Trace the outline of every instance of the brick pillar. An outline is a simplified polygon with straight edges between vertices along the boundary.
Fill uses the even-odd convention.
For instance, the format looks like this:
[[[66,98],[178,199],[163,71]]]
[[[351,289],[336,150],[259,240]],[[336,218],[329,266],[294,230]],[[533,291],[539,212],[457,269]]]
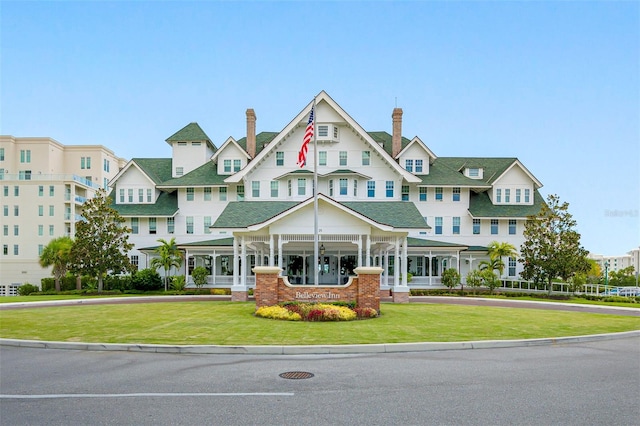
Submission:
[[[253,270],[256,282],[255,286],[254,295],[256,303],[256,309],[265,306],[270,306],[278,304],[278,278],[282,270],[280,267],[256,266]]]
[[[383,271],[383,269],[379,267],[357,267],[354,271],[358,276],[358,288],[356,298],[356,306],[362,308],[372,308],[379,312],[380,310],[380,277]]]

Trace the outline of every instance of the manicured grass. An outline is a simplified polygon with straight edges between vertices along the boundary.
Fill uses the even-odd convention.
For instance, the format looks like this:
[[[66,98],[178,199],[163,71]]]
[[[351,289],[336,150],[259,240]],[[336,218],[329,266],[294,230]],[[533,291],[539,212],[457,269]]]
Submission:
[[[8,310],[0,311],[0,337],[24,339],[83,342],[175,344],[184,345],[295,345],[396,343],[405,342],[493,340],[571,336],[635,330],[640,329],[640,317],[539,310],[428,304],[382,304],[382,316],[371,320],[315,323],[278,321],[254,317],[255,303],[245,303],[212,301],[208,302],[179,302],[121,305],[94,305]]]

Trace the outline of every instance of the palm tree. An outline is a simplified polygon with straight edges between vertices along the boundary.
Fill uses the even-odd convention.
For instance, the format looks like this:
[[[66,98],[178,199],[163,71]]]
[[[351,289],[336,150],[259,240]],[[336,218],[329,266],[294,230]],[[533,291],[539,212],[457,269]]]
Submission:
[[[501,274],[504,269],[504,263],[501,259],[497,258],[494,259],[481,261],[479,264],[479,269],[482,271],[487,270],[487,269],[492,271],[497,270],[501,272]]]
[[[70,260],[70,253],[73,241],[68,235],[51,240],[49,243],[43,250],[39,258],[39,264],[43,267],[53,266],[52,272],[55,280],[55,289],[57,293],[61,290],[60,281],[66,274]]]
[[[506,242],[502,242],[492,241],[487,247],[489,256],[492,261],[497,259],[500,260],[499,268],[493,268],[496,269],[500,272],[500,277],[502,277],[504,270],[505,264],[502,257],[517,257],[517,251],[515,247],[511,244]]]
[[[167,291],[168,285],[167,286],[169,270],[173,267],[179,268],[184,257],[183,252],[178,249],[175,240],[175,236],[169,242],[161,238],[157,240],[161,244],[155,251],[158,257],[152,259],[151,266],[155,268],[163,268],[165,272],[164,283],[165,291]]]

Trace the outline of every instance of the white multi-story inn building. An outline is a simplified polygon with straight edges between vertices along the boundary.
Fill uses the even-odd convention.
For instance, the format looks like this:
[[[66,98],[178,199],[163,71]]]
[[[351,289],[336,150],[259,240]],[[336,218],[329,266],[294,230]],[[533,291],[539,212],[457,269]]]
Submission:
[[[0,136],[0,254],[0,295],[14,294],[18,286],[25,283],[39,285],[42,278],[51,276],[51,268],[41,268],[38,261],[43,249],[52,239],[67,235],[73,237],[75,233],[75,223],[81,219],[81,208],[85,200],[93,196],[99,188],[108,189],[108,183],[124,165],[125,161],[103,146],[93,145],[82,145],[66,146],[50,138]]]
[[[604,271],[606,263],[608,271],[618,271],[633,266],[635,272],[640,271],[640,248],[635,248],[624,255],[610,256],[591,253],[589,254],[589,258],[595,260]]]
[[[523,241],[524,221],[539,212],[544,201],[538,191],[542,184],[517,158],[481,158],[437,157],[418,136],[408,139],[402,136],[402,110],[396,107],[392,114],[392,132],[365,130],[324,91],[293,117],[280,132],[256,132],[256,113],[251,109],[246,110],[247,130],[245,138],[230,138],[217,147],[196,122],[189,124],[166,140],[172,149],[172,158],[133,158],[111,182],[113,207],[127,220],[135,247],[129,255],[138,268],[148,267],[160,238],[168,241],[173,237],[186,256],[182,272],[189,278],[194,266],[204,266],[210,271],[209,286],[246,290],[254,285],[253,265],[279,266],[292,283],[314,283],[315,228],[319,247],[319,284],[342,284],[357,266],[381,266],[384,270],[380,283],[383,290],[394,286],[413,287],[438,286],[443,269],[454,267],[464,275],[487,257],[486,245],[493,241],[509,242],[519,249]],[[309,148],[305,167],[296,165],[312,107],[315,112],[315,136]],[[505,277],[517,278],[522,267],[514,258],[506,259]],[[314,183],[317,179],[317,210],[314,201]]]

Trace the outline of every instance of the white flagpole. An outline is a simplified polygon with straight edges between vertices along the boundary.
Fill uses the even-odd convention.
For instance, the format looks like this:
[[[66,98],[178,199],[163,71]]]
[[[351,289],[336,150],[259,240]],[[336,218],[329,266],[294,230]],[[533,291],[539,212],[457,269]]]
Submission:
[[[318,243],[319,237],[318,233],[319,229],[318,222],[318,185],[317,172],[318,162],[317,141],[316,137],[317,133],[317,121],[316,98],[314,97],[313,105],[314,117],[314,130],[313,134],[314,152],[314,175],[313,180],[314,202],[314,285],[319,285],[319,250]]]

